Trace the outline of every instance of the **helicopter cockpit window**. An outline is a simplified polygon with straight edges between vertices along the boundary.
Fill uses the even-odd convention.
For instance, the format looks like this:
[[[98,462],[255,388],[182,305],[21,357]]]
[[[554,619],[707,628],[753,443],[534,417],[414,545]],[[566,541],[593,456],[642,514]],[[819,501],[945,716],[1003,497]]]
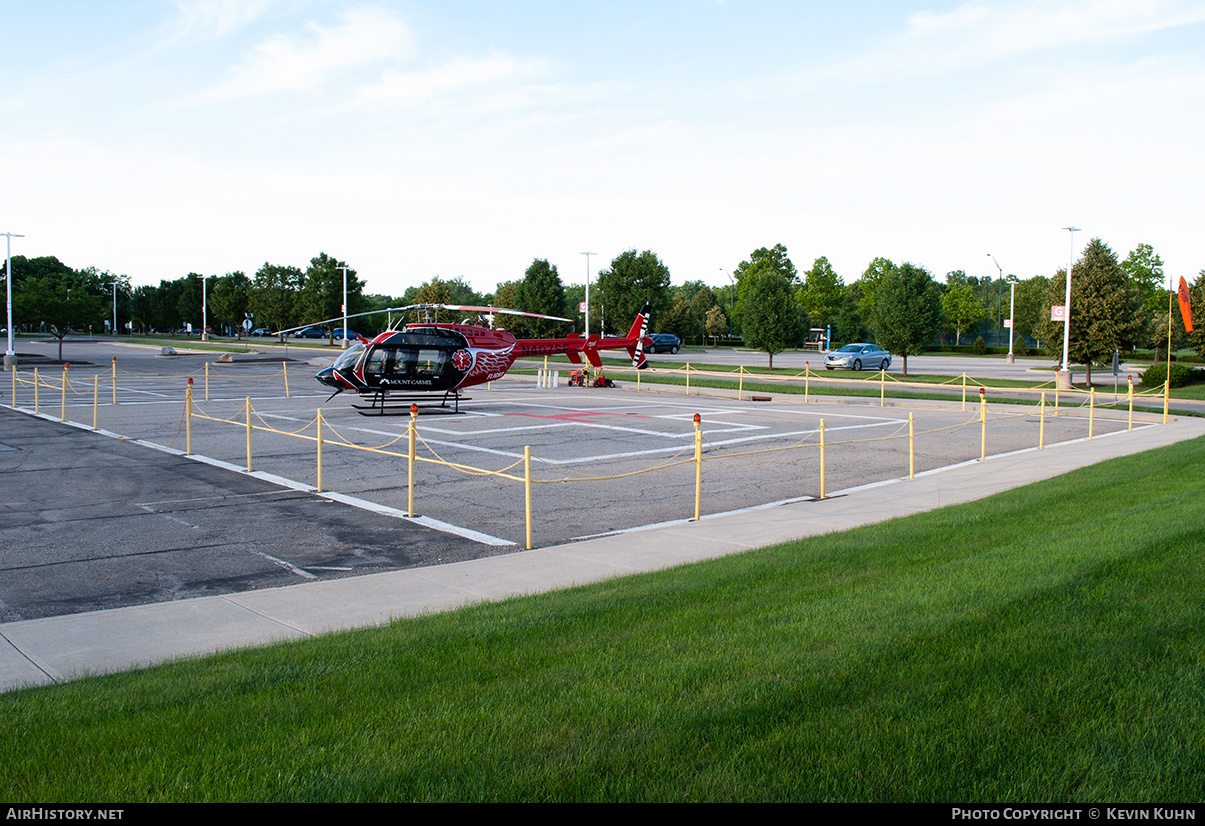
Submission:
[[[346,370],[351,368],[357,362],[366,347],[361,343],[356,343],[343,352],[335,362],[334,367],[337,370]]]

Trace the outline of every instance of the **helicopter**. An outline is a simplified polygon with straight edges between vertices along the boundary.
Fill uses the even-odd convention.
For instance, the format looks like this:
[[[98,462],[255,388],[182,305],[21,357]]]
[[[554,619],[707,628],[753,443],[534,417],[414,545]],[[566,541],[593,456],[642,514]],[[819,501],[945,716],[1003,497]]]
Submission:
[[[647,335],[650,307],[647,303],[637,315],[625,337],[571,334],[564,338],[544,339],[518,339],[506,330],[493,328],[493,315],[499,313],[559,321],[568,319],[501,308],[442,304],[420,304],[387,310],[391,312],[421,311],[427,319],[400,326],[400,322],[371,340],[361,339],[341,354],[332,366],[319,372],[315,379],[334,390],[332,397],[350,389],[369,405],[352,405],[361,411],[376,410],[383,415],[388,405],[422,401],[429,407],[435,394],[444,394],[437,406],[446,408],[450,401],[456,413],[465,389],[502,378],[518,358],[564,354],[572,364],[581,364],[583,354],[592,367],[602,366],[599,350],[627,350],[636,369],[646,368],[645,347],[652,342]],[[478,313],[477,323],[437,321],[439,311]],[[377,314],[385,310],[360,315]]]

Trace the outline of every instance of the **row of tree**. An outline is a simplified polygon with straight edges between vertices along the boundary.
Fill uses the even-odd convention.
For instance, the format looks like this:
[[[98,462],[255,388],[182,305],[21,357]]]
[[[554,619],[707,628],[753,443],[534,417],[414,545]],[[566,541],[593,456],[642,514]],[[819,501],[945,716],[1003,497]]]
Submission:
[[[1046,345],[1049,353],[1061,353],[1062,325],[1050,320],[1050,305],[1062,303],[1066,271],[1048,277],[981,279],[953,270],[940,285],[925,268],[875,257],[858,279],[847,285],[822,256],[801,276],[783,244],[758,249],[733,269],[729,284],[714,288],[696,280],[672,287],[669,269],[652,251],[625,250],[600,271],[590,289],[590,332],[623,333],[644,303],[652,305],[653,331],[674,333],[688,342],[720,337],[739,338],[770,356],[801,343],[812,327],[831,333],[833,341],[873,340],[905,358],[931,342],[1000,328],[1009,316],[1010,280],[1015,280],[1015,317],[1011,333]],[[585,286],[563,284],[555,265],[536,258],[520,279],[498,284],[494,293],[479,294],[462,279],[434,277],[396,296],[364,293],[365,283],[342,261],[321,252],[306,268],[266,263],[250,278],[240,271],[212,277],[205,300],[210,327],[232,334],[240,332],[245,319],[274,331],[341,316],[345,275],[349,315],[381,309],[350,326],[365,333],[381,330],[392,320],[384,308],[423,303],[489,305],[569,319],[563,322],[509,316],[502,324],[520,337],[549,337],[583,329],[579,304],[585,300]],[[169,331],[189,324],[200,331],[205,277],[194,273],[154,286],[131,287],[128,278],[89,268],[76,271],[52,257],[28,259],[15,256],[14,312],[25,326],[63,335],[69,329],[103,331],[110,322],[115,283],[118,329]],[[1073,272],[1072,363],[1099,361],[1114,349],[1161,345],[1169,336],[1162,260],[1143,243],[1121,262],[1099,238],[1087,244]],[[1173,347],[1189,344],[1205,352],[1205,343],[1185,333],[1176,308],[1172,328]],[[1205,292],[1205,275],[1194,283],[1194,295]]]

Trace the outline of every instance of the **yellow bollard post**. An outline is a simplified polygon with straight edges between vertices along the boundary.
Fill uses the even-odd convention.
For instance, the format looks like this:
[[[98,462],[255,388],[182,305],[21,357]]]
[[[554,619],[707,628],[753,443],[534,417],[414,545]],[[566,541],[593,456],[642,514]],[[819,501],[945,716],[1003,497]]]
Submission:
[[[290,398],[290,394],[288,381],[287,366],[287,361],[282,361],[283,374],[284,378],[284,382],[286,394],[286,398]]]
[[[884,407],[885,397],[885,371],[881,369],[881,386],[880,407]]]
[[[64,363],[63,374],[62,372],[61,401],[61,407],[60,420],[65,422],[65,415],[66,397],[68,382],[69,363]]]
[[[191,444],[191,428],[192,406],[192,396],[193,380],[190,376],[187,381],[186,394],[186,409],[185,413],[186,427],[186,448],[185,455],[192,455]]]
[[[825,432],[824,419],[822,418],[819,423],[820,443],[820,498],[822,501],[825,497]]]
[[[116,367],[117,357],[113,355],[111,369],[112,387],[112,404],[116,406],[117,402],[116,392],[117,388]]]
[[[701,491],[701,427],[700,429],[701,417],[699,413],[694,414],[695,444],[696,481],[695,492],[695,503],[694,520],[698,521],[700,517]]]
[[[985,461],[986,439],[986,404],[984,387],[979,389],[980,399],[981,440],[981,461]]]
[[[909,414],[909,479],[914,478],[914,423],[913,414],[911,411]]]
[[[322,463],[323,436],[322,435],[322,413],[321,408],[318,408],[316,418],[316,442],[317,446],[316,483],[316,489],[320,494],[323,490]]]
[[[1090,441],[1093,437],[1094,413],[1094,387],[1090,388],[1089,409],[1089,431],[1088,438]]]
[[[205,399],[208,403],[210,399],[209,386],[209,362],[204,362],[204,387]]]
[[[1128,417],[1128,430],[1132,430],[1133,398],[1133,386],[1132,375],[1128,375],[1128,406],[1129,410]]]
[[[686,394],[689,395],[690,389],[690,364],[688,361],[685,366],[686,376]]]
[[[641,378],[642,370],[637,369],[636,373],[637,377],[637,389],[639,393],[641,389]]]
[[[1055,388],[1055,396],[1054,415],[1057,416],[1058,414],[1060,402],[1060,398],[1059,387],[1056,381]]]
[[[17,405],[17,368],[14,367],[10,372],[12,388],[12,404],[15,408]]]
[[[532,549],[533,545],[532,539],[531,488],[532,481],[531,476],[530,458],[531,458],[530,446],[525,446],[524,453],[525,495],[526,539],[526,549]]]
[[[34,408],[36,413],[40,412],[39,405],[39,393],[40,377],[38,368],[34,367],[34,399],[35,403]]]
[[[966,381],[967,377],[965,371],[962,375],[962,410],[965,411],[966,407]]]
[[[249,397],[246,397],[245,407],[246,415],[246,468],[248,473],[252,472],[251,437],[252,426],[251,423],[251,407]]]
[[[1162,422],[1167,424],[1169,406],[1170,384],[1170,363],[1169,361],[1168,377],[1165,381],[1164,403],[1163,410],[1163,417]]]
[[[1044,390],[1041,395],[1040,406],[1040,424],[1039,449],[1044,449],[1044,425],[1046,401],[1046,393]]]
[[[407,516],[414,517],[414,472],[416,452],[416,433],[417,405],[412,403],[410,411],[410,420],[408,428],[408,509]]]
[[[93,400],[93,419],[92,430],[98,430],[98,403],[99,379],[98,375],[94,375]]]
[[[809,363],[805,360],[805,404],[809,402],[810,379]]]
[[[739,369],[738,397],[738,400],[743,400],[743,365],[741,365]]]

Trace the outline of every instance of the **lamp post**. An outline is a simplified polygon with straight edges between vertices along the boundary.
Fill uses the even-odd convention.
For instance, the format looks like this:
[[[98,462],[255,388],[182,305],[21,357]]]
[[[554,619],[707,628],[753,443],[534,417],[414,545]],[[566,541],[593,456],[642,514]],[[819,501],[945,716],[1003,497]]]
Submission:
[[[1014,352],[1013,348],[1015,336],[1015,288],[1017,281],[1016,276],[1010,275],[1008,280],[1010,284],[1010,315],[1008,320],[1009,342],[1009,351],[1007,357],[1007,363],[1014,364]]]
[[[118,335],[117,320],[117,281],[112,282],[113,294],[113,312],[112,329],[114,337]]]
[[[1062,360],[1058,376],[1057,386],[1064,389],[1070,389],[1072,385],[1072,376],[1069,366],[1069,334],[1071,319],[1071,283],[1074,258],[1074,232],[1081,230],[1072,226],[1064,228],[1070,235],[1070,254],[1066,277],[1065,303],[1064,310],[1064,330]]]
[[[209,326],[207,320],[207,280],[212,277],[217,277],[214,275],[207,275],[202,277],[203,307],[203,316],[202,333],[201,337],[202,341],[209,341],[209,336],[208,332]],[[116,321],[113,323],[116,325]]]
[[[987,253],[987,255],[997,267],[998,271],[998,289],[997,312],[997,329],[1000,330],[1000,320],[1002,297],[1002,293],[1003,273],[1002,268],[991,253]]]
[[[341,339],[341,348],[346,349],[348,342],[347,336],[348,330],[347,326],[348,318],[347,291],[347,276],[349,267],[345,265],[336,267],[342,271],[343,277],[343,301],[342,305],[343,317],[343,325]]]
[[[13,348],[14,337],[12,311],[12,284],[11,237],[25,237],[21,234],[7,232],[2,234],[7,238],[6,269],[7,301],[7,347],[4,359],[5,370],[9,371],[17,368],[17,357]]]
[[[589,324],[589,297],[590,275],[590,256],[598,254],[593,252],[582,252],[582,254],[587,257],[587,275],[585,285],[585,334],[588,339],[590,333]]]

